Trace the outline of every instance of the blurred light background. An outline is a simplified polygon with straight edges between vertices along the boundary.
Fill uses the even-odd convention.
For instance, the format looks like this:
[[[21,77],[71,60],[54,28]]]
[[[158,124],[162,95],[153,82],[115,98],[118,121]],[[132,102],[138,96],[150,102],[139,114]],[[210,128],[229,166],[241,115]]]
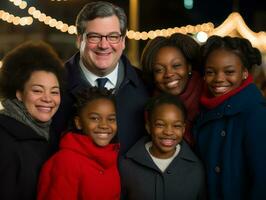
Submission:
[[[189,25],[194,25],[210,22],[216,27],[220,25],[233,11],[239,12],[250,29],[256,32],[262,31],[266,31],[266,1],[260,0],[224,0],[220,1],[206,0],[114,0],[109,1],[124,8],[129,18],[129,30],[132,26],[134,31],[147,31],[159,29],[164,29]],[[75,44],[75,34],[66,28],[75,24],[75,18],[81,7],[90,1],[86,0],[25,0],[26,6],[19,0],[1,0],[0,5],[0,15],[4,13],[4,20],[0,20],[0,61],[5,53],[20,43],[30,39],[41,39],[53,45],[63,60],[67,59],[77,50]],[[129,53],[129,47],[137,43],[137,48],[131,52],[134,57],[138,59],[143,48],[148,40],[140,40],[129,43],[128,48],[124,53]],[[46,21],[54,18],[57,23],[47,25]],[[134,14],[130,9],[131,4],[137,3]],[[30,7],[34,7],[38,12],[30,16],[34,9],[28,10]],[[25,18],[31,16],[33,20]],[[23,25],[17,23],[22,23]]]

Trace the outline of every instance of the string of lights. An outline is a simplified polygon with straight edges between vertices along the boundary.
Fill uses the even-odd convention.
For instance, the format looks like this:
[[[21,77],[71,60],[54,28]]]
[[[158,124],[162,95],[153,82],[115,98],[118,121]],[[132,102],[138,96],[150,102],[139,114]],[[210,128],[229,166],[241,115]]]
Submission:
[[[22,17],[16,16],[7,12],[3,10],[0,10],[0,19],[7,22],[8,23],[10,23],[14,25],[21,25],[19,26],[31,25],[33,22],[33,18],[29,16],[25,17]]]
[[[177,32],[185,34],[190,34],[194,36],[200,42],[205,42],[209,36],[214,35],[219,35],[224,36],[230,34],[233,30],[237,30],[241,36],[250,40],[253,45],[263,51],[266,51],[266,32],[261,31],[257,33],[250,30],[247,26],[239,13],[233,12],[235,13],[230,14],[226,20],[219,26],[215,28],[212,22],[210,22],[194,26],[192,25],[156,30],[145,31],[141,32],[132,30],[127,30],[127,37],[130,39],[139,40],[143,40],[152,39],[158,36],[164,36],[166,37],[172,34]],[[34,19],[35,19],[44,24],[63,32],[70,34],[77,34],[75,25],[68,25],[68,24],[49,16],[32,6],[28,8],[28,14],[31,16],[23,17],[15,16],[3,10],[0,10],[0,19],[14,25],[19,25],[23,26],[32,24]],[[23,10],[27,8],[28,6],[27,2],[23,0],[8,0],[13,4]]]
[[[165,37],[177,32],[184,33],[184,34],[189,33],[194,34],[198,32],[204,32],[208,33],[214,29],[214,25],[213,24],[209,22],[210,23],[205,23],[201,25],[197,25],[195,26],[189,25],[182,27],[177,27],[159,30],[152,30],[148,32],[145,31],[141,32],[130,30],[127,32],[127,36],[129,39],[142,40],[152,39],[158,36],[165,36]],[[50,27],[55,28],[62,32],[67,32],[70,34],[76,34],[76,27],[73,25],[68,25],[68,24],[49,16],[32,6],[32,7],[28,8],[28,14],[32,16],[33,18],[38,20],[38,21],[50,26]],[[25,9],[28,6],[26,1],[20,0],[8,0],[12,3],[16,6],[17,6],[21,9]]]

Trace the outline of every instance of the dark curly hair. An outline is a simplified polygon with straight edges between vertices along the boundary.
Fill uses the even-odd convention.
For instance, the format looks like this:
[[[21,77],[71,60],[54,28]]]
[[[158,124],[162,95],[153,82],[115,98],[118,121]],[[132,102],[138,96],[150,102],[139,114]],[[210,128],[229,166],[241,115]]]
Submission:
[[[113,90],[109,90],[105,88],[90,87],[88,88],[83,88],[78,91],[75,95],[75,101],[74,105],[76,113],[77,116],[87,104],[87,103],[97,99],[106,99],[111,101],[114,105],[116,108],[116,103],[114,93],[113,95]]]
[[[154,98],[149,99],[147,103],[146,104],[145,109],[146,119],[150,121],[151,121],[151,118],[154,113],[154,111],[157,107],[161,105],[168,104],[174,105],[179,109],[181,110],[183,117],[184,121],[186,121],[187,117],[187,111],[185,106],[181,100],[176,96],[166,93],[162,93],[157,96],[152,97]]]
[[[23,43],[12,50],[3,58],[3,64],[0,70],[0,99],[12,99],[16,98],[16,91],[23,91],[26,83],[30,78],[31,74],[36,71],[44,71],[53,73],[57,78],[59,83],[60,89],[62,89],[63,83],[64,69],[62,61],[52,47],[48,44],[44,42],[40,41],[30,41]]]
[[[175,33],[168,37],[164,37],[160,36],[153,39],[148,42],[145,47],[142,53],[141,58],[141,64],[144,78],[148,84],[153,85],[154,80],[153,77],[153,67],[155,58],[159,50],[164,47],[173,47],[179,50],[183,55],[187,62],[191,65],[192,69],[196,71],[200,71],[199,65],[200,63],[200,46],[194,39],[187,35],[179,33]]]
[[[218,49],[224,49],[230,51],[239,57],[242,62],[243,66],[249,71],[251,71],[253,66],[260,65],[262,61],[262,57],[260,51],[256,48],[252,47],[252,45],[249,40],[243,38],[226,36],[224,37],[217,36],[215,35],[216,36],[211,36],[201,48],[202,61],[203,66],[205,66],[206,61],[210,53]]]

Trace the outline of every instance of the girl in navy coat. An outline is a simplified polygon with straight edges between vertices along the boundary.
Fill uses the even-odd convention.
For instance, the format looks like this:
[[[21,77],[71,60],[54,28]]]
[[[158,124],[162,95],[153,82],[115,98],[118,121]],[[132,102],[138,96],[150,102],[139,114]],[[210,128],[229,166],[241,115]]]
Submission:
[[[252,82],[252,77],[249,73],[252,67],[261,64],[261,56],[259,50],[253,47],[247,39],[226,37],[212,36],[207,41],[202,50],[205,72],[206,87],[201,98],[201,102],[203,109],[201,114],[195,125],[196,149],[204,163],[207,171],[208,191],[210,200],[243,200],[247,199],[251,200],[266,199],[266,147],[265,143],[266,139],[266,128],[265,124],[266,114],[266,104],[259,90]]]

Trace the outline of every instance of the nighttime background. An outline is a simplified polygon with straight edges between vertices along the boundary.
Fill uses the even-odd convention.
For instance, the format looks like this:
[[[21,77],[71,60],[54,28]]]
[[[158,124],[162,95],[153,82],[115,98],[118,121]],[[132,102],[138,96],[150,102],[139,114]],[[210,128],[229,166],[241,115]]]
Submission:
[[[193,9],[184,9],[184,0],[139,0],[139,31],[146,31],[167,28],[179,27],[189,25],[194,25],[211,22],[217,27],[227,18],[229,14],[235,11],[239,12],[250,29],[256,32],[262,31],[266,31],[266,0],[221,0],[217,1],[211,0],[194,0]],[[77,50],[75,46],[75,35],[71,35],[63,33],[36,20],[29,26],[16,26],[0,20],[0,61],[5,53],[21,42],[31,39],[41,39],[46,41],[53,45],[63,60],[67,59]],[[0,9],[15,15],[22,16],[28,15],[27,8],[33,6],[40,10],[44,13],[64,22],[70,25],[74,25],[76,16],[79,11],[89,0],[63,0],[59,1],[53,0],[27,0],[28,6],[24,11],[20,9],[7,0],[1,0],[0,5]],[[124,8],[129,17],[129,0],[114,0],[109,1]],[[140,52],[147,41],[148,40],[140,42]]]

